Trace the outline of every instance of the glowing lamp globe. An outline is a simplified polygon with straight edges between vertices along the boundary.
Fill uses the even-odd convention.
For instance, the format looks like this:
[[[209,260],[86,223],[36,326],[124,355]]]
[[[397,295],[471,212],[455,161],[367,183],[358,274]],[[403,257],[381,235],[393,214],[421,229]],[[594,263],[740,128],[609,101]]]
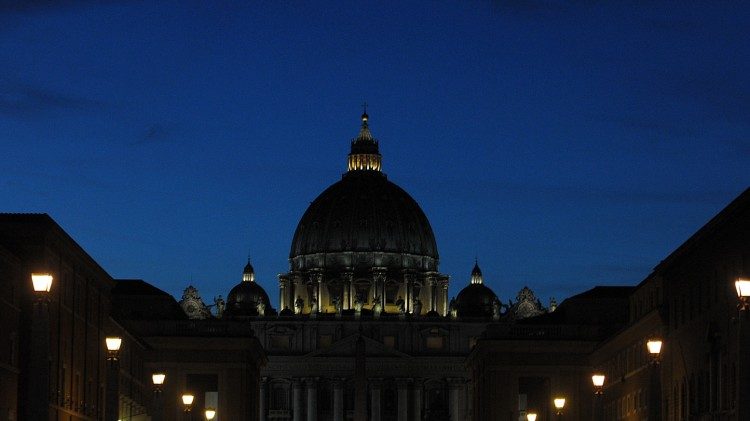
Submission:
[[[746,278],[739,278],[735,281],[735,285],[738,298],[743,299],[750,298],[750,279]]]
[[[155,373],[153,374],[152,375],[152,380],[153,384],[158,386],[163,384],[165,380],[166,376],[164,373]]]
[[[122,338],[118,337],[106,337],[105,340],[107,350],[111,352],[115,352],[120,350],[122,342]]]
[[[605,380],[605,375],[603,374],[595,374],[590,378],[592,378],[592,382],[595,387],[599,388],[603,387]]]
[[[555,408],[558,410],[560,410],[564,408],[566,401],[566,399],[564,398],[558,397],[553,400]]]
[[[185,406],[189,406],[193,404],[194,399],[194,395],[190,394],[185,394],[183,395],[182,396],[182,401]]]
[[[656,356],[660,354],[663,342],[659,339],[652,339],[647,342],[647,346],[648,352],[652,355]]]
[[[31,276],[34,292],[49,292],[53,281],[53,276],[48,273],[32,273]]]
[[[209,419],[209,421],[214,419],[216,415],[216,410],[212,408],[206,408],[205,411],[205,416],[208,421]]]
[[[537,417],[537,414],[535,413],[530,413],[532,412],[528,413],[527,412],[526,419],[527,417],[527,421],[536,421]]]

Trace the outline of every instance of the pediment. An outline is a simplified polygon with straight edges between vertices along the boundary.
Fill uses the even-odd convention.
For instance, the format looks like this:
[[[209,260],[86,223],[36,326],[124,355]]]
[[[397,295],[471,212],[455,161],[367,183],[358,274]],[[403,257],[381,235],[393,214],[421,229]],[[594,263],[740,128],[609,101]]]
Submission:
[[[349,357],[354,358],[356,351],[356,344],[359,334],[353,334],[333,343],[330,347],[314,351],[305,355],[305,357]],[[386,346],[382,343],[371,338],[363,336],[365,343],[365,354],[367,358],[412,358],[411,356],[402,352]]]

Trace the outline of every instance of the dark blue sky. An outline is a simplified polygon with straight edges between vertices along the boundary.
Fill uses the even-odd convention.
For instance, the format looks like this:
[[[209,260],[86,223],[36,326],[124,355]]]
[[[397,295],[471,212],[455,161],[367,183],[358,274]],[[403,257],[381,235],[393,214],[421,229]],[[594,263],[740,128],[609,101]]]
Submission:
[[[656,264],[748,186],[750,144],[750,5],[737,1],[676,2],[520,1],[362,2],[20,1],[0,2],[0,211],[47,212],[114,277],[142,278],[177,296],[192,282],[208,300],[236,285],[249,252],[260,282],[278,306],[276,273],[287,271],[289,247],[296,224],[310,202],[344,172],[349,140],[357,134],[362,102],[368,101],[372,132],[380,141],[385,173],[420,202],[437,236],[442,271],[452,276],[451,296],[466,284],[476,254],[488,283],[505,302],[527,284],[546,302],[551,295],[560,299],[598,284],[637,284]]]

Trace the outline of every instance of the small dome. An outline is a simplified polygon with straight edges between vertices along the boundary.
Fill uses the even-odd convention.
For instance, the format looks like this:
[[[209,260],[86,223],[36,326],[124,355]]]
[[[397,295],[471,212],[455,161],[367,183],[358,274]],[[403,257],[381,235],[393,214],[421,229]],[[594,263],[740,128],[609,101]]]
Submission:
[[[226,310],[230,316],[256,316],[273,314],[274,310],[272,309],[268,295],[260,285],[255,282],[254,270],[249,261],[243,271],[243,280],[239,284],[232,288],[227,297]]]
[[[489,317],[493,316],[495,310],[495,306],[499,305],[499,301],[495,293],[488,287],[483,284],[483,280],[481,272],[476,262],[473,271],[472,269],[471,283],[460,291],[454,302],[454,307],[459,317]]]

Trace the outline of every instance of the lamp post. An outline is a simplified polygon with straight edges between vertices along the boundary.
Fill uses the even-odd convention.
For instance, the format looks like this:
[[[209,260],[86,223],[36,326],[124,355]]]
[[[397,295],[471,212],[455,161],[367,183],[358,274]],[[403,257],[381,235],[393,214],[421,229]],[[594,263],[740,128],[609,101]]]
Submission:
[[[153,408],[152,421],[162,421],[164,417],[163,416],[164,408],[163,410],[162,391],[162,387],[164,383],[166,378],[166,374],[162,372],[152,373],[153,395]]]
[[[209,407],[205,409],[204,414],[207,421],[210,421],[214,419],[216,415],[216,411],[214,408],[210,407]]]
[[[185,420],[189,421],[190,420],[191,420],[192,411],[192,407],[194,400],[194,395],[191,393],[184,393],[181,398],[184,408]]]
[[[107,359],[108,363],[106,400],[105,415],[105,421],[119,421],[119,355],[122,342],[122,338],[113,336],[104,338],[107,350]]]
[[[738,307],[738,351],[739,387],[737,399],[737,419],[740,420],[750,419],[750,359],[745,354],[749,352],[750,348],[750,278],[738,278],[735,282],[735,286],[739,302]]]
[[[553,399],[554,406],[556,410],[556,413],[558,420],[562,420],[563,410],[566,403],[566,399],[563,397],[558,397]]]
[[[528,412],[526,416],[527,421],[536,421],[537,417],[537,414],[534,412]]]
[[[603,398],[603,388],[605,381],[606,376],[601,373],[596,373],[591,376],[592,381],[595,391],[595,397],[594,420],[604,420],[603,410],[603,406],[602,402]]]
[[[663,343],[661,339],[655,338],[651,338],[646,344],[650,359],[650,382],[649,405],[648,411],[649,415],[648,419],[656,421],[661,420],[661,389],[660,366],[661,358],[660,356]]]
[[[29,377],[26,379],[29,403],[27,413],[29,419],[49,420],[49,401],[50,397],[49,384],[50,375],[48,362],[49,358],[49,294],[53,281],[53,276],[48,273],[32,273],[31,278],[34,294],[32,306],[30,349]]]

